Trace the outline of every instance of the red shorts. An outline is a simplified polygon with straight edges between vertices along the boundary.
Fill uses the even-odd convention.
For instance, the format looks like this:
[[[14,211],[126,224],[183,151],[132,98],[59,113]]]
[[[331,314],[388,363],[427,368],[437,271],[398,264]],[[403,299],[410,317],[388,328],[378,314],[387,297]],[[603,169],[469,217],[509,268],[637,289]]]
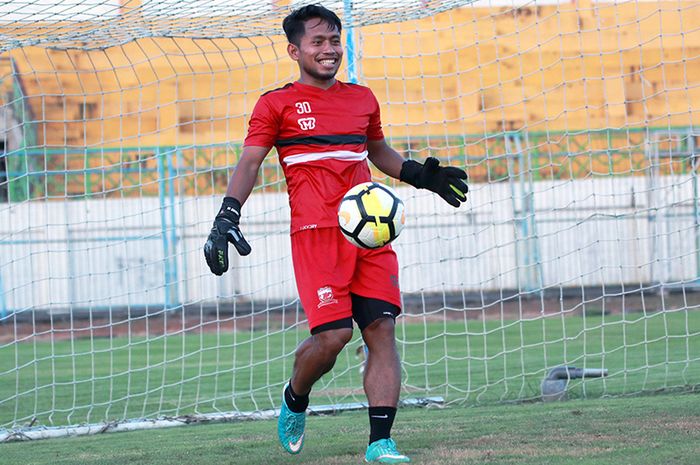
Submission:
[[[292,257],[299,296],[311,330],[317,326],[346,318],[352,317],[351,293],[360,296],[382,300],[401,307],[397,257],[390,245],[371,250],[358,248],[347,241],[343,236],[339,228],[330,227],[300,231],[291,236]]]

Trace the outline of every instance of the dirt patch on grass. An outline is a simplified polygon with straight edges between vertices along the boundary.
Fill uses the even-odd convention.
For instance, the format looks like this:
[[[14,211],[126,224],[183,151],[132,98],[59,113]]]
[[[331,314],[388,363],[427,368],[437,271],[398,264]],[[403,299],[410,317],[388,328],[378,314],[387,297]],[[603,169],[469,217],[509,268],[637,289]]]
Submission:
[[[653,417],[636,426],[642,430],[657,430],[661,429],[669,431],[673,431],[679,433],[688,433],[700,437],[700,417],[696,418],[685,418],[681,419],[667,418],[657,418]]]
[[[435,448],[431,454],[437,459],[439,464],[441,458],[460,461],[458,459],[487,459],[495,457],[514,456],[545,457],[555,456],[568,457],[581,457],[606,453],[612,451],[614,447],[579,447],[573,446],[557,447],[523,444],[517,446],[503,447],[498,447],[496,443],[494,447],[486,449],[446,447],[443,446]]]

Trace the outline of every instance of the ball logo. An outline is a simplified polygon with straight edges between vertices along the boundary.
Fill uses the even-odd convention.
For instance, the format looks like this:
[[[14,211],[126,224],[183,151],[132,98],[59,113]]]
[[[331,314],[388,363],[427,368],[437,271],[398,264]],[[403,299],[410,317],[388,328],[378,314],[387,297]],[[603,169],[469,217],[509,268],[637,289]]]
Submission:
[[[320,308],[326,305],[337,303],[337,299],[335,299],[332,290],[330,286],[325,286],[318,289],[317,292],[319,303],[317,307]]]
[[[338,214],[339,219],[341,226],[344,226],[349,224],[351,220],[351,218],[350,213],[349,213],[345,211],[339,211]]]

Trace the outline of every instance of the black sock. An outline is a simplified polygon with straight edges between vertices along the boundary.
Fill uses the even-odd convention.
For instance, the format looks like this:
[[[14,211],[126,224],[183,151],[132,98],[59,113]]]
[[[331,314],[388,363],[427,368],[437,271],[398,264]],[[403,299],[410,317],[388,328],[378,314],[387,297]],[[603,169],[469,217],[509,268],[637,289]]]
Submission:
[[[395,407],[369,407],[370,434],[369,441],[370,444],[380,439],[386,439],[390,438],[391,430],[397,410]]]
[[[292,389],[290,382],[284,392],[285,403],[290,410],[295,413],[300,413],[305,412],[308,406],[309,402],[309,395],[300,395],[295,393]]]

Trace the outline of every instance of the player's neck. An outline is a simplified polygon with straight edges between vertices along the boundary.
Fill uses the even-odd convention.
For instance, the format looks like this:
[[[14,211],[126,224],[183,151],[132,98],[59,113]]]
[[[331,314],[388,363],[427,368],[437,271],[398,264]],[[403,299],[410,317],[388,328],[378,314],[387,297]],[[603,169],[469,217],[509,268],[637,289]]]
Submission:
[[[316,87],[321,89],[326,90],[333,86],[337,82],[336,78],[332,78],[328,80],[320,80],[313,78],[309,76],[300,76],[297,82],[309,86]]]

